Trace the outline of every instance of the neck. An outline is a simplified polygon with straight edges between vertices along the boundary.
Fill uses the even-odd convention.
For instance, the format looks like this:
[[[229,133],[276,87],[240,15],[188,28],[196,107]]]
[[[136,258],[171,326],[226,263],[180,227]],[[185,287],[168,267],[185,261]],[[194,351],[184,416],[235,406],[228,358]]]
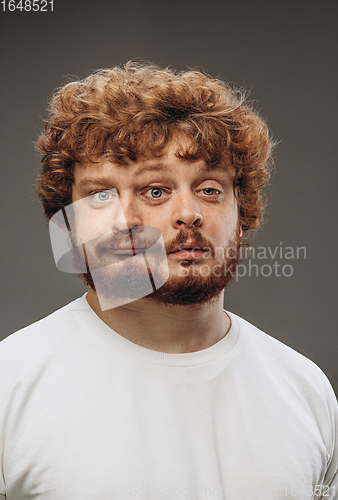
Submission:
[[[95,291],[90,289],[87,294],[87,301],[96,314],[112,329],[133,343],[152,350],[169,353],[184,353],[193,352],[208,348],[223,338],[230,328],[230,320],[223,310],[223,293],[218,297],[209,303],[202,305],[195,305],[187,307],[178,305],[174,306],[166,306],[146,298],[110,310],[102,311]]]

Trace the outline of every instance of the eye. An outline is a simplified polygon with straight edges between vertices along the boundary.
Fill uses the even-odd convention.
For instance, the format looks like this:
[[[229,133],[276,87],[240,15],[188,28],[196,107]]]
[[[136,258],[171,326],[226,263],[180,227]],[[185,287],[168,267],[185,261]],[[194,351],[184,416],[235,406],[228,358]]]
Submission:
[[[214,188],[205,188],[202,190],[203,194],[204,194],[208,196],[211,196],[216,194],[216,195],[220,194],[220,191]]]
[[[105,202],[113,198],[113,194],[109,191],[99,191],[101,192],[94,193],[91,197],[94,201],[99,202]]]
[[[148,193],[150,193],[150,197],[154,199],[160,199],[164,192],[163,189],[162,189],[158,187],[154,187],[154,188],[149,189],[145,192]]]

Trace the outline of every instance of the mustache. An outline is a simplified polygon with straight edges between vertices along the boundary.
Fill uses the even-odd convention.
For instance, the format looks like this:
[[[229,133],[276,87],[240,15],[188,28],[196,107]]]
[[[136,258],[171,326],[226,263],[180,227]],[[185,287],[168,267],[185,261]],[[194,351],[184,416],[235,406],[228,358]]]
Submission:
[[[193,227],[190,229],[181,229],[173,240],[165,244],[166,252],[168,254],[174,251],[182,244],[188,241],[193,239],[197,243],[199,247],[204,248],[208,248],[214,256],[215,249],[213,243],[201,234],[197,227]]]

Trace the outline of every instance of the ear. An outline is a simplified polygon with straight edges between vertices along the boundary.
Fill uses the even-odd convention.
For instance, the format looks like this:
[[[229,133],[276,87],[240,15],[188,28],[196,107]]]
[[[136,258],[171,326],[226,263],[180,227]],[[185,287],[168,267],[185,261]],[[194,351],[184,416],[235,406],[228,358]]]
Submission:
[[[243,227],[241,224],[240,229],[240,238],[244,237],[243,236]]]

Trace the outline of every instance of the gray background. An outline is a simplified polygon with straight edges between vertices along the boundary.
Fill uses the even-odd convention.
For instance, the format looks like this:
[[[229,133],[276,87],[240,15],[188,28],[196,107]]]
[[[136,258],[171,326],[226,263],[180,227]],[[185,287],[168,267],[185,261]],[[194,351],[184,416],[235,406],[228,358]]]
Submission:
[[[267,120],[275,139],[280,141],[275,154],[276,171],[269,193],[270,199],[265,228],[253,239],[253,246],[306,247],[308,258],[296,260],[270,259],[254,264],[293,264],[292,277],[245,277],[233,283],[226,294],[225,306],[316,362],[324,370],[337,392],[338,385],[336,309],[337,289],[337,244],[336,227],[337,205],[337,93],[336,89],[337,2],[328,0],[308,1],[216,1],[161,1],[54,0],[54,12],[44,13],[22,12],[1,12],[1,231],[1,338],[39,319],[84,293],[84,286],[74,276],[61,273],[55,268],[49,241],[48,229],[38,202],[34,198],[33,186],[39,167],[39,157],[34,151],[33,143],[43,126],[47,97],[71,75],[85,78],[92,70],[119,64],[138,57],[166,66],[171,65],[178,69],[197,66],[251,91],[250,97]]]

